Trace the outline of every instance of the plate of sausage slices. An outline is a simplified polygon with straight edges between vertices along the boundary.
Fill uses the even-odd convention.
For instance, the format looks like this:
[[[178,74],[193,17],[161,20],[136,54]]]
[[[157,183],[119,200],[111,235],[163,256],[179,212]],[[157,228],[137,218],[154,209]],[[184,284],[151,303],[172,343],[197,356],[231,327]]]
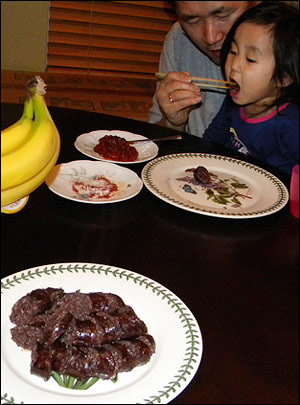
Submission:
[[[181,299],[160,283],[132,271],[112,266],[93,263],[70,262],[43,265],[18,272],[2,279],[1,334],[2,341],[1,360],[1,379],[2,399],[8,403],[52,404],[60,403],[77,404],[96,404],[169,403],[187,387],[197,372],[202,356],[202,336],[197,320]]]

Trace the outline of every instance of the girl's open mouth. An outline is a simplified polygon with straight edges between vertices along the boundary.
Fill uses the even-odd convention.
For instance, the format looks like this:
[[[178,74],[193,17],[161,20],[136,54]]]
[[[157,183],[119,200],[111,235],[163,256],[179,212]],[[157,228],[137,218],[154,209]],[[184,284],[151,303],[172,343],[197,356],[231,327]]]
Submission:
[[[240,90],[240,86],[234,79],[230,78],[230,81],[234,84],[230,85],[230,93],[231,97],[236,97]]]

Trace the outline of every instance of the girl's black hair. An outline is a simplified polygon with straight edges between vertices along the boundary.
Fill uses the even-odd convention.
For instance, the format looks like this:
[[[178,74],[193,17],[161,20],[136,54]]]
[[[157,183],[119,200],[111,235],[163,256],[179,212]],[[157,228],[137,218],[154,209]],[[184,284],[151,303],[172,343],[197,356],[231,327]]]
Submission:
[[[231,44],[237,29],[242,23],[247,22],[263,26],[270,26],[270,30],[273,35],[273,48],[275,60],[275,68],[273,76],[274,80],[282,84],[285,78],[290,78],[291,84],[280,89],[280,95],[274,103],[277,107],[287,102],[292,102],[299,105],[299,9],[277,1],[266,1],[248,10],[238,18],[228,33],[222,46],[220,62],[224,77],[225,75],[225,64],[227,56],[231,48]]]

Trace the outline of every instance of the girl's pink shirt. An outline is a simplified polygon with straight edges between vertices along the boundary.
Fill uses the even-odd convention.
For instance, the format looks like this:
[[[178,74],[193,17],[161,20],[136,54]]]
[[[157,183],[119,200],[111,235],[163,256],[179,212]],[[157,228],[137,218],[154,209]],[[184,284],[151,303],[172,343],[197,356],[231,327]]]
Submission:
[[[260,123],[266,121],[270,119],[274,116],[280,111],[284,109],[290,103],[286,103],[281,106],[275,111],[263,117],[257,118],[247,118],[244,113],[244,107],[241,107],[240,110],[240,116],[242,120],[248,123],[252,123],[252,124],[256,123]]]

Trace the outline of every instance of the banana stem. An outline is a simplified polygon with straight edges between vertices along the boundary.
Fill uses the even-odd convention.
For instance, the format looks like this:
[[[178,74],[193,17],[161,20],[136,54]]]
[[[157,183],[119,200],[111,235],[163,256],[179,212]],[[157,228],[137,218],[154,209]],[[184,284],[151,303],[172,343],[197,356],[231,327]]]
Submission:
[[[35,76],[26,84],[26,88],[30,95],[36,94],[36,93],[43,96],[46,94],[46,85],[42,78],[39,76]]]
[[[43,120],[47,118],[49,120],[53,122],[52,118],[48,110],[44,96],[46,93],[46,85],[42,78],[39,76],[35,76],[27,83],[26,88],[27,90],[29,95],[33,100],[35,115],[35,119],[38,117],[39,120]]]
[[[30,119],[33,119],[34,115],[33,101],[31,96],[28,96],[24,103],[24,109],[23,116]]]

